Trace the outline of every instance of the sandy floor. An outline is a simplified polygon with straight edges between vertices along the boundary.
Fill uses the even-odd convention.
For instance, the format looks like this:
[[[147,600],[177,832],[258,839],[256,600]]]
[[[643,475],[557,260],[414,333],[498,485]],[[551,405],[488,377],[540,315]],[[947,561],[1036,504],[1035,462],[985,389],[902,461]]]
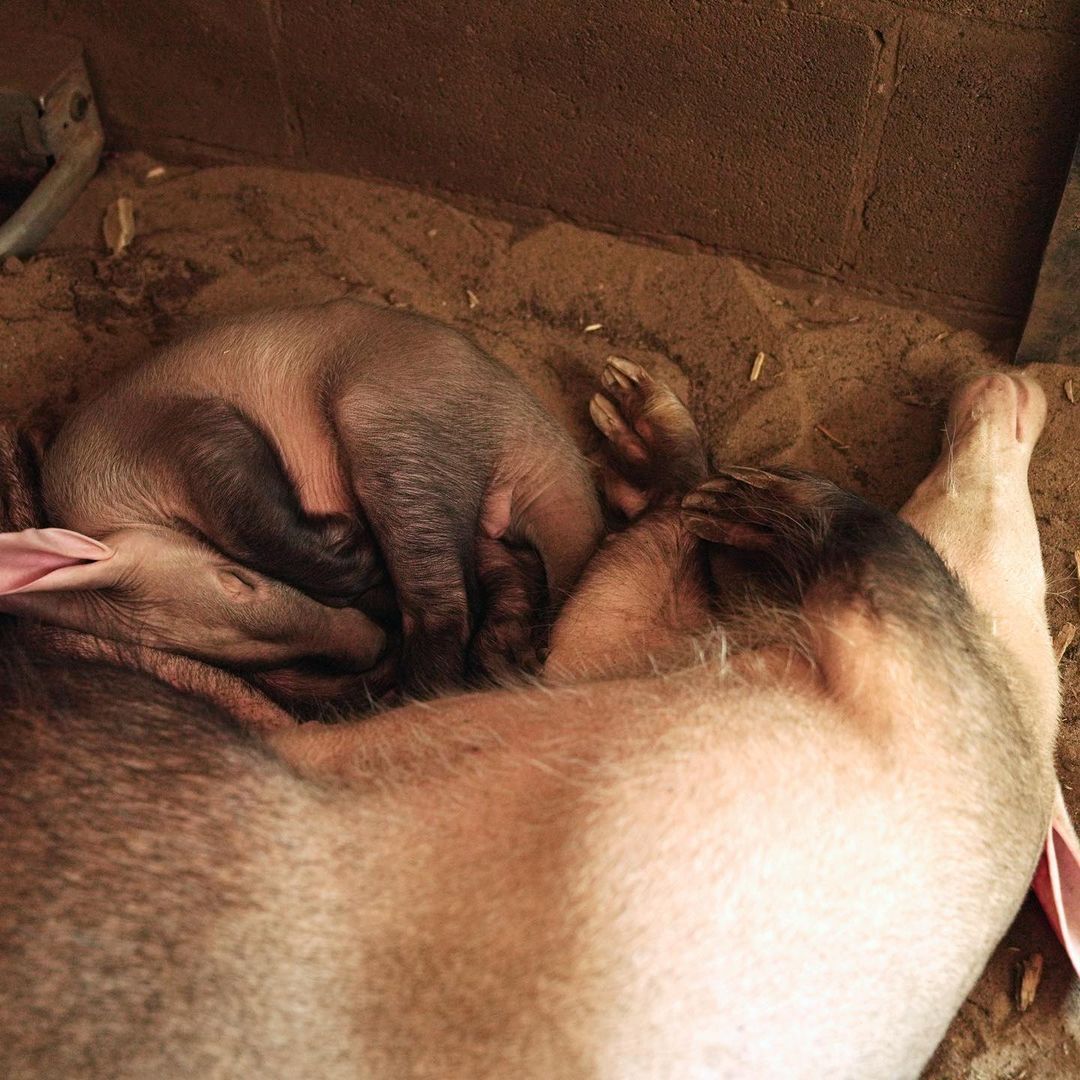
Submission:
[[[559,224],[528,228],[470,215],[426,197],[359,181],[248,168],[168,172],[147,180],[148,160],[129,155],[110,162],[39,257],[0,271],[0,412],[55,417],[108,376],[195,321],[265,305],[322,300],[349,293],[416,308],[462,328],[521,374],[583,440],[590,438],[584,402],[605,357],[614,352],[645,363],[687,393],[717,458],[751,462],[788,462],[812,469],[891,507],[898,507],[935,457],[946,396],[959,375],[996,360],[982,339],[931,317],[808,285],[773,284],[734,260],[663,251]],[[1075,1076],[1080,1070],[1080,991],[1072,987],[1063,954],[1030,900],[957,1020],[926,1077],[1012,1080]],[[1051,399],[1049,423],[1033,467],[1032,484],[1051,584],[1050,619],[1055,632],[1068,620],[1080,624],[1073,553],[1080,545],[1080,499],[1075,452],[1080,443],[1080,410],[1062,392],[1070,369],[1047,367],[1035,371]],[[1064,657],[1065,710],[1059,765],[1074,812],[1080,815],[1080,666],[1071,652]],[[108,258],[100,230],[105,207],[122,193],[135,200],[138,235],[124,256]],[[1012,1001],[1017,962],[1035,952],[1045,954],[1045,969],[1034,1005],[1021,1015]],[[758,381],[748,378],[757,353],[766,354]]]

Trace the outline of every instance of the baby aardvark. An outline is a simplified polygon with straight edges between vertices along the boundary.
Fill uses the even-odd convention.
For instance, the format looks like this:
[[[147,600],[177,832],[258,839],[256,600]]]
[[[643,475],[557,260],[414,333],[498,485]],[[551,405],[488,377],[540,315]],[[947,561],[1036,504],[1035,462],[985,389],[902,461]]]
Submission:
[[[218,325],[165,348],[71,416],[45,454],[42,471],[48,522],[104,543],[97,553],[73,538],[71,555],[96,560],[68,566],[1,600],[0,609],[241,669],[283,669],[268,681],[280,691],[328,687],[311,662],[321,661],[323,672],[371,673],[386,648],[386,628],[369,619],[372,608],[386,609],[384,566],[400,616],[402,649],[381,666],[398,666],[403,687],[415,693],[460,684],[467,670],[495,676],[529,658],[536,617],[525,586],[499,591],[518,571],[513,545],[538,552],[552,612],[565,599],[600,538],[601,518],[590,474],[572,442],[513,374],[447,326],[398,310],[343,300],[324,305],[272,312]]]

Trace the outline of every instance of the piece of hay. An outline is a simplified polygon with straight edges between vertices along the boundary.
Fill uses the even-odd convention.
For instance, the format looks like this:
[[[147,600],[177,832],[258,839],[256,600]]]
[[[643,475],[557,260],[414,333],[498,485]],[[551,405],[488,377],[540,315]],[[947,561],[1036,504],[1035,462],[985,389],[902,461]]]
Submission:
[[[603,324],[599,323],[591,323],[593,324],[586,325],[583,330],[584,333],[590,333],[598,331],[602,328]]]
[[[134,207],[131,199],[126,196],[121,196],[107,208],[103,221],[103,233],[106,244],[114,257],[118,257],[128,247],[135,235]]]
[[[475,293],[470,289],[466,288],[465,291],[469,308],[474,309],[478,307],[480,303],[479,299]]]
[[[1017,964],[1014,970],[1014,999],[1017,1010],[1022,1013],[1027,1011],[1033,1004],[1041,978],[1044,962],[1042,954],[1034,953]]]
[[[1067,400],[1074,405],[1076,401],[1075,396],[1074,383],[1072,378],[1067,378],[1062,386]]]
[[[850,444],[844,443],[821,424],[816,424],[815,429],[828,441],[838,449],[845,450],[850,448]]]
[[[1053,647],[1056,661],[1059,665],[1065,653],[1071,645],[1075,637],[1077,629],[1075,625],[1070,622],[1066,622],[1055,636],[1053,640]]]
[[[760,350],[755,357],[749,378],[751,382],[755,382],[759,379],[763,369],[766,358],[766,354]]]

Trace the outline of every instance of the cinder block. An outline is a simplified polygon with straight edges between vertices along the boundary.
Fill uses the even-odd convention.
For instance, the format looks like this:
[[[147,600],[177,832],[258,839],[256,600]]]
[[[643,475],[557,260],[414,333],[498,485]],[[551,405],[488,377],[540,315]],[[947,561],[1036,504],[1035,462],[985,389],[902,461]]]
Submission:
[[[270,29],[260,0],[173,0],[167,3],[140,3],[129,0],[49,0],[47,25],[83,41],[108,130],[110,120],[136,132],[181,138],[261,156],[285,156],[289,148],[284,111],[276,77]],[[25,0],[14,0],[15,7],[28,14],[33,5]]]
[[[361,0],[347,7],[334,0],[309,0],[282,5],[281,69],[302,125],[309,162],[343,172],[362,170],[399,180],[553,211],[559,215],[647,234],[682,234],[705,243],[818,268],[837,264],[878,44],[870,29],[819,15],[725,3],[649,4],[634,0],[584,0],[575,4],[493,4],[470,0],[460,2]]]
[[[1038,32],[909,15],[904,24],[893,95],[887,113],[873,189],[865,211],[855,273],[864,279],[963,297],[1011,314],[1021,314],[1028,305],[1068,165],[1080,113],[1080,74],[1075,44],[1066,38]]]

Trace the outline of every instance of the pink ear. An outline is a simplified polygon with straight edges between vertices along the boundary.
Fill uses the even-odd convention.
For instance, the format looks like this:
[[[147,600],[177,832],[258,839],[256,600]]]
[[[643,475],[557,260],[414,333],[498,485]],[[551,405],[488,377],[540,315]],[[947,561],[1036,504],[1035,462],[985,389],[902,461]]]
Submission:
[[[46,528],[0,533],[0,595],[53,588],[46,579],[58,569],[86,562],[94,562],[110,558],[114,554],[112,549],[96,540],[76,532],[57,528]]]
[[[1075,970],[1080,974],[1080,870],[1080,842],[1068,815],[1060,784],[1057,788],[1050,827],[1043,854],[1037,867],[1032,887],[1057,935],[1065,948]]]

